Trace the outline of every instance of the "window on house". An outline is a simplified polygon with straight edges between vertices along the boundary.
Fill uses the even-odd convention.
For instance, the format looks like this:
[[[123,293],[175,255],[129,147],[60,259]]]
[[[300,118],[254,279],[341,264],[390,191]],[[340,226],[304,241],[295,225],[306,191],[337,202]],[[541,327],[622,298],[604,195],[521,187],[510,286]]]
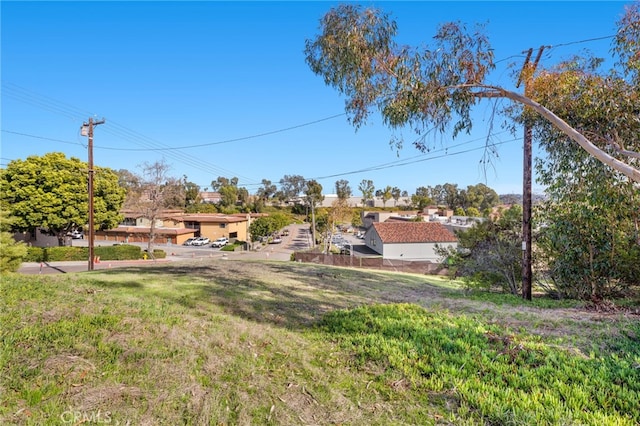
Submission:
[[[221,223],[220,226],[220,228],[226,228],[226,224],[225,223]]]
[[[370,242],[372,246],[376,246],[376,242],[374,238],[372,237],[370,241]]]

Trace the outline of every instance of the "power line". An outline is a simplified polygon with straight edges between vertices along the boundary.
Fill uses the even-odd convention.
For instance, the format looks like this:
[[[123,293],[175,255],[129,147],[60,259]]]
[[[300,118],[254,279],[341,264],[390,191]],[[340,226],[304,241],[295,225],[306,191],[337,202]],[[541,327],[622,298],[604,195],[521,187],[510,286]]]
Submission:
[[[382,170],[390,168],[399,167],[422,162],[468,153],[473,151],[477,151],[482,149],[486,149],[486,145],[455,152],[447,152],[441,155],[433,156],[426,158],[422,158],[411,161],[406,161],[396,164],[385,164],[348,172],[312,178],[310,179],[320,180],[344,176],[349,175]],[[492,146],[497,146],[520,140],[519,138],[493,143]],[[426,155],[441,151],[448,151],[449,148],[446,149],[438,150]]]
[[[425,154],[421,154],[404,159],[375,165],[356,170],[311,178],[304,180],[323,180],[332,178],[364,173],[392,168],[405,166],[413,164],[467,153],[487,148],[486,144],[461,151],[449,152],[450,150],[467,145],[480,140],[484,140],[487,138],[483,137],[470,140],[443,148],[433,150]],[[24,136],[47,140],[57,141],[56,139],[37,136],[16,132],[6,130],[2,130],[3,132],[12,133]],[[520,140],[516,138],[505,141],[496,142],[489,144],[493,147]],[[249,183],[244,185],[246,187],[256,187],[262,185],[262,183]],[[489,137],[495,137],[508,131],[504,131],[489,135]],[[444,154],[435,156],[433,155],[440,152],[444,152]]]

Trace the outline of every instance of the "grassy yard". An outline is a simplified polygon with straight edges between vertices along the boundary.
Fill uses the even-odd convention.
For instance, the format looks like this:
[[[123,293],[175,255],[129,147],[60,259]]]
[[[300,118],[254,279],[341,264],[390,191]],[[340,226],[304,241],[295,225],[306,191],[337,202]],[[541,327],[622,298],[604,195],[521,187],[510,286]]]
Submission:
[[[528,303],[506,296],[463,297],[455,283],[434,277],[344,269],[297,263],[219,260],[199,261],[61,275],[3,277],[0,286],[0,424],[260,425],[327,424],[380,425],[394,424],[635,425],[640,423],[640,316],[628,313],[597,313],[574,304],[545,301]]]

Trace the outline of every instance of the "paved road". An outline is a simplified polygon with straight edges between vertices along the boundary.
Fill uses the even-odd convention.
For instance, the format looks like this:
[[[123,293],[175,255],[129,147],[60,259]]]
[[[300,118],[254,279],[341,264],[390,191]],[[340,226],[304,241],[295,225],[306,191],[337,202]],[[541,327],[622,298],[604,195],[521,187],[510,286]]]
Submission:
[[[94,264],[94,270],[139,265],[167,262],[193,260],[197,259],[202,260],[209,258],[226,258],[230,259],[237,258],[285,261],[289,261],[292,252],[309,248],[311,243],[311,237],[307,224],[287,226],[290,231],[289,236],[284,236],[281,244],[271,244],[264,246],[255,242],[256,249],[248,251],[227,252],[208,246],[198,247],[167,245],[156,245],[156,248],[164,250],[167,254],[166,259],[152,260],[117,261],[102,261]],[[68,262],[23,263],[18,272],[25,274],[50,274],[88,271],[88,261],[74,261]],[[80,246],[89,244],[86,240],[73,240],[73,245]],[[147,244],[137,244],[145,249]],[[96,242],[96,246],[105,242]]]

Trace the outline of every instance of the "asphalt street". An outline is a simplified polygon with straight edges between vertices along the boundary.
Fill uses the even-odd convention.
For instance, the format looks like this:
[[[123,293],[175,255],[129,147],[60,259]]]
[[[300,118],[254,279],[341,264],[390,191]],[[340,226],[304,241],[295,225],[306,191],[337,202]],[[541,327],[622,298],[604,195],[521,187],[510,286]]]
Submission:
[[[208,246],[197,247],[172,245],[155,245],[156,248],[164,250],[167,254],[166,259],[150,260],[116,261],[104,261],[94,262],[94,270],[147,264],[151,265],[164,262],[196,260],[201,261],[208,259],[236,259],[240,258],[282,261],[289,261],[293,252],[309,248],[311,243],[311,237],[308,224],[297,224],[288,226],[290,232],[288,236],[284,236],[282,243],[264,245],[254,242],[254,249],[246,251],[239,251],[229,252]],[[89,271],[89,261],[71,261],[69,262],[61,262],[23,263],[18,272],[25,274],[50,274]],[[88,246],[88,240],[72,240],[74,246]],[[96,241],[94,246],[105,245],[105,241]],[[144,249],[147,244],[137,243]]]

